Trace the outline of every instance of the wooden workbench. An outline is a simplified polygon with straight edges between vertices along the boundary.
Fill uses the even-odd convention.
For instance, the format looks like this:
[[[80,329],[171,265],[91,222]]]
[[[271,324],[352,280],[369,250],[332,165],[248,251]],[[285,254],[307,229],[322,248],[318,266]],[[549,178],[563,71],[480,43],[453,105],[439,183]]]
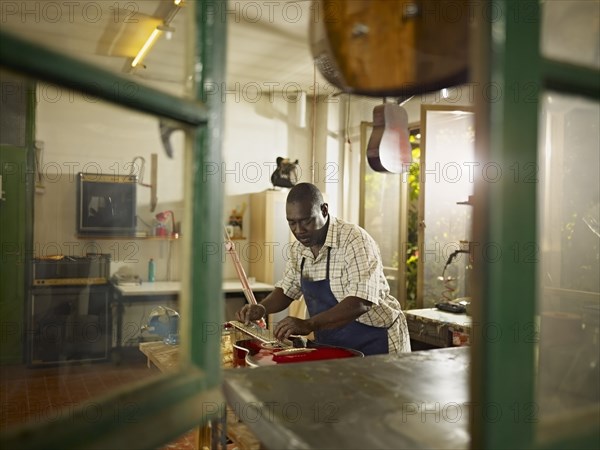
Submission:
[[[140,351],[147,357],[147,364],[149,368],[154,364],[161,372],[171,372],[177,370],[179,362],[179,345],[170,345],[166,344],[161,341],[156,341],[154,342],[148,342],[140,343],[139,346]]]
[[[176,371],[179,366],[179,345],[167,345],[161,341],[151,342],[140,343],[139,348],[142,353],[147,356],[147,363],[149,368],[153,365],[157,367],[160,371],[166,373]],[[226,420],[224,421],[227,437],[236,445],[239,450],[260,450],[262,447],[260,442],[245,424],[238,419],[234,410],[228,407],[226,413]],[[224,368],[232,368],[232,349],[229,334],[223,334],[221,341],[222,363]],[[211,448],[211,442],[210,431],[208,427],[200,427],[197,431],[197,449]]]
[[[438,348],[469,345],[470,341],[472,322],[471,317],[465,314],[458,314],[439,310],[436,308],[424,308],[404,311],[411,340],[421,342]]]

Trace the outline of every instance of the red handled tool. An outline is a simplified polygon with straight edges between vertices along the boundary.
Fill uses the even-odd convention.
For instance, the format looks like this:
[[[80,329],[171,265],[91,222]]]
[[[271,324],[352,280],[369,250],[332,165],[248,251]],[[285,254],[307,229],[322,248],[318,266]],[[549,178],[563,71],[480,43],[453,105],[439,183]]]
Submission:
[[[247,301],[252,305],[256,305],[257,301],[252,291],[247,277],[238,256],[235,246],[225,228],[224,227],[225,247],[232,259],[240,281],[242,285],[242,289]],[[257,321],[259,327],[266,329],[266,323],[263,317]]]

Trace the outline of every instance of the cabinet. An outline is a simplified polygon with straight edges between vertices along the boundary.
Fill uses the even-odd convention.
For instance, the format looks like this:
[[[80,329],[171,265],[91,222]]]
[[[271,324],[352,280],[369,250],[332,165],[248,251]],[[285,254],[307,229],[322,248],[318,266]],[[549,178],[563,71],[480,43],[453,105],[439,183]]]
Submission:
[[[268,190],[250,195],[250,220],[249,247],[252,251],[248,252],[250,275],[262,282],[269,284],[274,284],[282,278],[284,273],[290,245],[293,241],[293,237],[286,220],[286,200],[289,189]],[[293,302],[289,309],[270,316],[270,322],[277,321],[289,315],[304,318],[306,314],[306,308],[303,300],[301,301]]]
[[[250,274],[258,280],[269,284],[273,284],[282,278],[285,269],[286,253],[292,240],[292,236],[286,221],[286,201],[288,190],[268,190],[250,195],[251,218],[250,222],[249,247],[249,266]]]
[[[28,317],[27,335],[28,363],[32,365],[52,365],[62,363],[105,360],[109,357],[111,331],[110,326],[109,294],[110,290],[109,285],[99,285],[97,286],[72,286],[38,287],[32,289]]]

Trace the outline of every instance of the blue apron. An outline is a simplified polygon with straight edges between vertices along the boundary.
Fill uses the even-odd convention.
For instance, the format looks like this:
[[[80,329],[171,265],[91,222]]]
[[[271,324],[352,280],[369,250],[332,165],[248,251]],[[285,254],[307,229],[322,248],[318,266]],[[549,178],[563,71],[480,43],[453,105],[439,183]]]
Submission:
[[[339,328],[315,331],[316,343],[321,344],[355,349],[366,355],[383,354],[388,353],[388,336],[387,329],[367,325],[354,320],[348,324]],[[304,257],[301,263],[301,288],[310,316],[314,316],[335,306],[338,302],[331,290],[329,277],[330,255],[331,248],[328,248],[326,272],[326,279],[318,281],[309,281],[303,278]]]

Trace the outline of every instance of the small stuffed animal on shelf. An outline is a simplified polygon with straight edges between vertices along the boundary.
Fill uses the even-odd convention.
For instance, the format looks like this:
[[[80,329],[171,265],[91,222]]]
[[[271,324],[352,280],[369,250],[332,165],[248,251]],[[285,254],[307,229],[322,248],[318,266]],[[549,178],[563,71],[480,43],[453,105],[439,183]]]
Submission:
[[[228,221],[227,228],[231,238],[243,238],[243,219],[244,213],[246,209],[246,203],[243,203],[241,207],[237,206],[232,210]]]
[[[271,176],[271,181],[274,187],[281,187],[292,188],[298,181],[298,166],[299,162],[298,160],[292,161],[289,158],[277,157],[276,161],[277,167]]]

